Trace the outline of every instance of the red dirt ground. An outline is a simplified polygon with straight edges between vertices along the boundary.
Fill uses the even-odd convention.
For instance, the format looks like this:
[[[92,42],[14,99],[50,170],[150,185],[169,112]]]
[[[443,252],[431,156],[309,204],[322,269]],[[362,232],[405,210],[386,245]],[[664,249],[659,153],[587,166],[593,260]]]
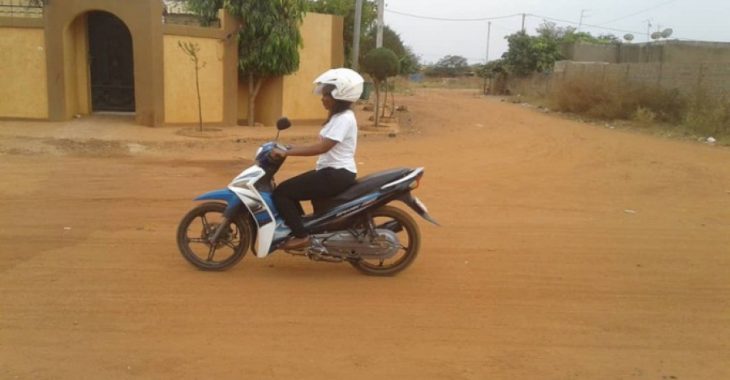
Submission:
[[[0,378],[174,378],[375,379],[730,379],[730,149],[583,124],[467,91],[423,90],[399,99],[411,111],[398,137],[376,134],[361,136],[358,154],[361,175],[396,166],[426,166],[426,175],[416,192],[443,226],[438,228],[418,219],[424,239],[419,257],[411,268],[393,278],[364,277],[348,265],[316,263],[281,253],[262,260],[250,254],[231,270],[220,273],[201,272],[188,265],[177,252],[174,233],[180,218],[194,205],[193,196],[223,186],[246,165],[259,143],[270,135],[271,128],[227,128],[207,138],[188,137],[174,128],[153,129],[133,126],[125,119],[96,117],[65,123],[1,122],[0,132]],[[279,176],[280,180],[314,166],[311,158],[290,158]],[[284,141],[301,141],[316,134],[317,127],[296,127],[283,133]]]

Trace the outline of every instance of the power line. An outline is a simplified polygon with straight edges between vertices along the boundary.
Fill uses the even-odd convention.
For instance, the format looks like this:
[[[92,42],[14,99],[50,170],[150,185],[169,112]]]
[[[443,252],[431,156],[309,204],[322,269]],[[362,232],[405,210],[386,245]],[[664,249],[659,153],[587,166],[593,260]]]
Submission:
[[[501,16],[492,17],[472,18],[450,18],[434,17],[418,15],[398,11],[390,9],[385,9],[385,11],[391,13],[414,18],[430,20],[441,21],[466,22],[488,21],[493,20],[504,19],[519,16],[523,14],[516,14]]]
[[[502,30],[510,32],[515,32],[519,31],[519,28],[515,27],[508,27],[498,23],[492,22],[492,26],[493,28],[495,27]]]
[[[618,32],[626,33],[641,34],[646,34],[643,32],[639,32],[633,31],[614,28],[604,27],[596,25],[586,24],[585,23],[581,26],[593,28],[608,30]],[[544,16],[533,14],[529,14],[527,15],[547,20],[555,21],[570,24],[577,25],[579,24],[573,21],[555,18]]]
[[[677,1],[675,0],[669,0],[664,2],[663,2],[648,8],[643,9],[630,14],[613,19],[609,21],[604,22],[598,25],[604,25],[618,21],[637,15],[641,14],[668,4]]]
[[[469,18],[452,18],[434,17],[418,15],[389,9],[385,9],[386,12],[413,18],[438,21],[461,22],[479,22],[527,16],[535,17],[553,21],[594,28],[626,33],[642,34],[644,32],[637,32],[614,28],[599,26],[601,25],[580,24],[573,21],[527,13],[519,13],[508,15],[491,17]],[[669,0],[673,2],[677,0]]]

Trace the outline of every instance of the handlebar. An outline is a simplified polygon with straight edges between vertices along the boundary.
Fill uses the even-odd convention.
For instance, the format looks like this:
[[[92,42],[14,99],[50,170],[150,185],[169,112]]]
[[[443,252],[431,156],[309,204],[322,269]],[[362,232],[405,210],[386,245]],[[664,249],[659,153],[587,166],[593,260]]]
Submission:
[[[286,157],[289,147],[277,143],[269,153],[269,157],[273,160],[282,160]]]

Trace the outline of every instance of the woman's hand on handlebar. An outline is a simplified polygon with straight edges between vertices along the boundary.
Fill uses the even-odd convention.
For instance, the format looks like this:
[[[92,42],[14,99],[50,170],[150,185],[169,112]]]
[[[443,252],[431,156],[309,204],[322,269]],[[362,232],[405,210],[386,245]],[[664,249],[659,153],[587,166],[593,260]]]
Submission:
[[[271,158],[276,160],[280,160],[284,159],[287,155],[287,150],[289,149],[288,145],[287,147],[278,145],[271,150],[270,154],[269,154]]]

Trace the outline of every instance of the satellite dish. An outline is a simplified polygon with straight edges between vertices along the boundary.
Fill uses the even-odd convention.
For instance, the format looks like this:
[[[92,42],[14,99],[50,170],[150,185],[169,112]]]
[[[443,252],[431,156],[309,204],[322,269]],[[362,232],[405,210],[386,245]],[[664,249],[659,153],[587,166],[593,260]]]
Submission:
[[[631,41],[634,39],[634,35],[629,33],[630,34],[625,34],[623,37],[625,40],[630,42]]]
[[[672,35],[673,31],[674,30],[670,28],[666,28],[660,33],[662,38],[667,38]]]
[[[659,32],[655,32],[653,33],[652,33],[650,37],[652,38],[650,39],[656,40],[662,37],[662,34]]]

